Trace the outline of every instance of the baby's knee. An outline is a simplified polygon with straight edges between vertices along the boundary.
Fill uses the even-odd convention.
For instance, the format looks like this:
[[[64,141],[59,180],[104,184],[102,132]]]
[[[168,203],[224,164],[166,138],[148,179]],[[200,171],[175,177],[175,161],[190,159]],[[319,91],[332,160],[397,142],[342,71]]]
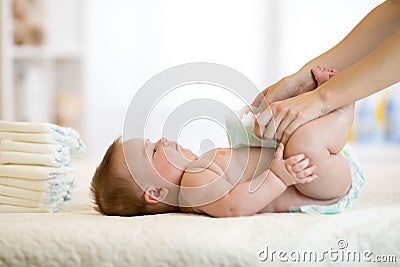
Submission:
[[[292,134],[288,141],[286,145],[285,150],[284,156],[287,158],[299,154],[304,154],[313,162],[314,162],[324,156],[328,156],[330,154],[326,147],[325,148],[321,141],[316,138],[316,134],[311,127],[306,127],[302,126]]]

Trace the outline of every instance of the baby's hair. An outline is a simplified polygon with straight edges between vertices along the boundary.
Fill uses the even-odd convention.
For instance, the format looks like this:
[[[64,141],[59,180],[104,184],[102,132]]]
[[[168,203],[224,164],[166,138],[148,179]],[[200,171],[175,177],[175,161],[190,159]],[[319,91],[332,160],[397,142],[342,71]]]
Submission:
[[[114,154],[118,145],[121,145],[121,136],[113,142],[107,150],[101,162],[97,168],[92,179],[90,190],[96,206],[95,209],[99,212],[105,215],[128,216],[146,215],[146,206],[142,196],[143,192],[135,182],[132,176],[124,177],[118,174],[117,167],[113,163]]]

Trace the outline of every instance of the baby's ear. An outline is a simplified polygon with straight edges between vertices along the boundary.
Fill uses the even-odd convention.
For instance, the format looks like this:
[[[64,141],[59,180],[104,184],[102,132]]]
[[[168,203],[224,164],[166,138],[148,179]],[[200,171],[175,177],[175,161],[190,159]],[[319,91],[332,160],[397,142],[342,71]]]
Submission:
[[[167,188],[163,188],[151,186],[145,191],[144,196],[145,201],[150,204],[155,204],[164,200],[167,196],[169,192],[169,191]]]

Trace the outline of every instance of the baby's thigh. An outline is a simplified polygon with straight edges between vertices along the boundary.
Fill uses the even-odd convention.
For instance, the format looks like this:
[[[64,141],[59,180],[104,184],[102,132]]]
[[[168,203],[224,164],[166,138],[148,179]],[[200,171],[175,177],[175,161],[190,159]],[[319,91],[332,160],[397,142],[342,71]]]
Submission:
[[[329,148],[330,137],[325,137],[323,133],[324,131],[316,121],[314,121],[300,127],[290,138],[286,145],[285,152],[285,158],[299,154],[305,154],[310,160],[310,165],[316,165],[317,167],[315,173],[318,177],[315,181],[305,184],[298,184],[294,186],[305,195],[317,199],[326,200],[340,197],[345,195],[349,190],[351,183],[351,177],[350,168],[347,162],[340,153],[332,154]]]
[[[349,165],[342,155],[338,154],[330,156],[327,160],[317,162],[317,168],[316,173],[318,178],[312,182],[305,184],[298,184],[294,185],[300,192],[307,196],[317,199],[323,200],[327,200],[336,198],[340,198],[346,195],[349,190],[351,186],[351,173]]]

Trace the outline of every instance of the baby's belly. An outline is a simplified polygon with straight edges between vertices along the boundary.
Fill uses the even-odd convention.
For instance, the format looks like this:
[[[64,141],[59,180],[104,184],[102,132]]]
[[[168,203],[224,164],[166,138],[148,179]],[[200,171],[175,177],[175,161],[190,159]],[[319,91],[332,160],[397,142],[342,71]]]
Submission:
[[[289,186],[285,192],[276,199],[261,210],[257,213],[280,212],[288,212],[290,208],[294,207],[298,207],[304,205],[330,205],[336,203],[340,198],[333,199],[329,200],[322,200],[314,199],[304,195],[300,192],[293,186]]]

